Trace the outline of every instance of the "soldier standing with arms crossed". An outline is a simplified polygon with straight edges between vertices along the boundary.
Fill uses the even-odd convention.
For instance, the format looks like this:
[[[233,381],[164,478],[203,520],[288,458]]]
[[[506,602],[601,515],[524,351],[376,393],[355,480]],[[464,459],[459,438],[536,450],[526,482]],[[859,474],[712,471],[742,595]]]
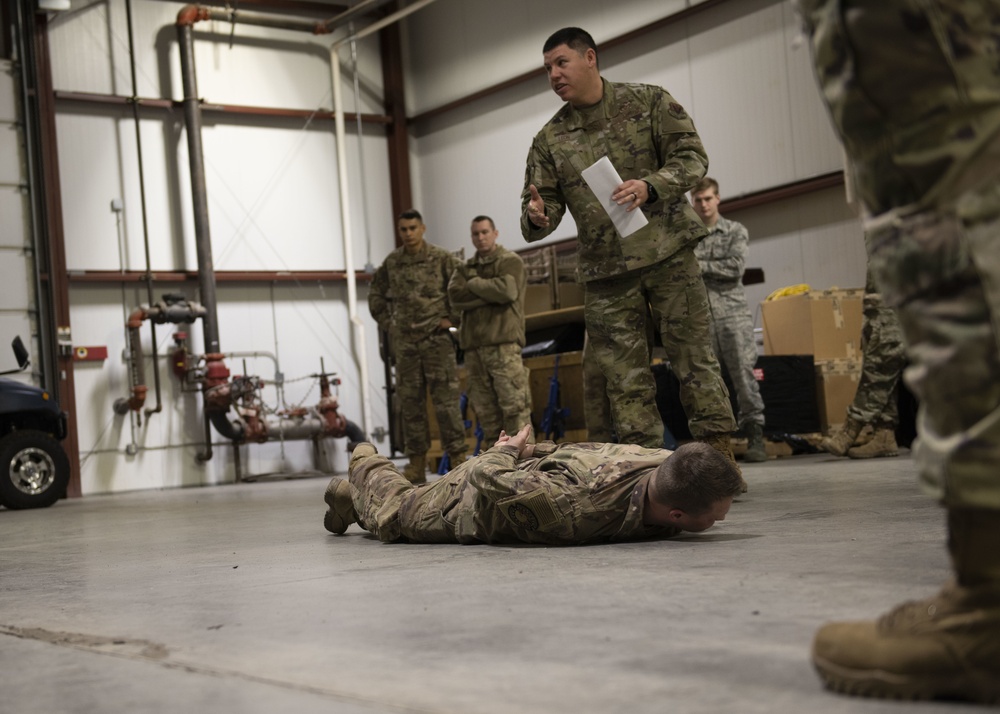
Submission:
[[[524,302],[526,275],[522,258],[496,243],[499,233],[489,216],[476,216],[471,223],[471,238],[477,253],[453,273],[448,290],[451,305],[461,312],[460,345],[464,352],[468,378],[468,391],[470,400],[483,429],[485,443],[494,444],[502,431],[516,434],[523,425],[530,423],[531,400],[527,372],[522,359],[521,351],[525,343]]]
[[[708,159],[688,113],[664,89],[649,85],[613,83],[601,78],[595,42],[580,28],[565,28],[554,33],[543,46],[544,63],[552,89],[566,103],[535,137],[528,156],[522,203],[522,234],[529,243],[550,235],[569,208],[579,229],[578,277],[585,286],[585,319],[595,358],[606,377],[618,441],[659,448],[663,445],[663,424],[655,403],[655,385],[650,366],[646,327],[647,311],[651,308],[673,370],[682,386],[680,396],[693,435],[732,459],[730,435],[735,425],[729,399],[711,343],[708,301],[693,248],[706,232],[684,195],[706,174]],[[608,197],[595,197],[580,173],[605,155],[625,179],[610,198],[630,210],[643,210],[650,224],[621,240],[602,204]]]
[[[448,303],[447,287],[450,276],[461,264],[460,260],[443,249],[428,243],[423,239],[426,229],[420,213],[412,209],[401,213],[397,221],[397,230],[401,245],[388,256],[373,277],[368,298],[370,312],[382,330],[388,332],[396,369],[396,393],[400,403],[405,454],[410,460],[403,473],[412,484],[426,482],[427,454],[430,444],[426,397],[429,390],[440,430],[442,445],[453,467],[464,460],[467,448],[460,410],[460,393],[454,344],[448,330],[458,319]]]

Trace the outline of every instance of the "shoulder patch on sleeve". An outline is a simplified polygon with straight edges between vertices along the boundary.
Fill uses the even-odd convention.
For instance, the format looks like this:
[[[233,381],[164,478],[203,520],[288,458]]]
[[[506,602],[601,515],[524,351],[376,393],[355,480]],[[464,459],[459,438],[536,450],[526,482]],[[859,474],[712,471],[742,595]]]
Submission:
[[[675,102],[669,103],[668,113],[677,120],[685,120],[689,117],[683,107],[679,104]]]
[[[537,489],[526,494],[520,494],[497,501],[497,506],[504,517],[516,527],[528,530],[535,530],[546,527],[556,522],[558,518],[554,504],[543,489]]]

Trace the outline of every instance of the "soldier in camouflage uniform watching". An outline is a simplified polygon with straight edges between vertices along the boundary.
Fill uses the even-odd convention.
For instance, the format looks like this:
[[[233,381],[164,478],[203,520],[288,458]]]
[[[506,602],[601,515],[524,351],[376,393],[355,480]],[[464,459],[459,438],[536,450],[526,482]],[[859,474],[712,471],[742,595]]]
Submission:
[[[921,402],[914,456],[922,482],[946,509],[953,580],[930,598],[902,604],[876,621],[828,624],[818,631],[813,642],[813,662],[828,687],[856,695],[912,699],[957,698],[1000,704],[1000,273],[1000,0],[798,0],[810,38],[820,86],[853,165],[858,194],[867,210],[869,263],[886,305],[898,310],[910,363],[904,377]]]
[[[712,447],[695,441],[673,452],[630,445],[529,443],[532,428],[528,424],[512,437],[504,432],[492,449],[463,463],[443,477],[418,488],[409,483],[389,460],[378,455],[371,444],[360,444],[352,454],[349,481],[335,476],[324,496],[329,508],[324,520],[325,528],[340,535],[355,521],[384,542],[447,543],[524,543],[562,545],[625,541],[675,535],[682,531],[701,532],[726,517],[734,496],[741,492],[741,478],[737,467]]]
[[[442,446],[454,466],[464,460],[467,450],[464,427],[460,411],[460,394],[454,343],[448,331],[458,320],[448,302],[447,287],[450,276],[462,262],[450,253],[423,240],[426,229],[419,211],[409,210],[401,213],[396,223],[401,246],[392,252],[375,272],[368,296],[369,309],[380,328],[388,333],[396,370],[396,395],[400,405],[405,455],[410,459],[404,473],[414,483],[426,482],[427,455],[430,443],[426,398],[428,388],[440,431]]]
[[[847,410],[847,417],[843,427],[823,440],[819,447],[832,454],[854,458],[894,457],[899,454],[894,432],[899,423],[898,408],[898,385],[906,362],[902,331],[896,311],[884,305],[870,268],[867,272],[863,309],[864,321],[862,332],[862,372],[854,398]],[[868,442],[858,446],[853,445],[862,430],[869,423],[872,427],[872,437]]]
[[[451,275],[448,293],[453,308],[461,312],[460,345],[464,352],[469,399],[482,427],[486,445],[495,442],[503,430],[515,433],[523,425],[530,422],[531,400],[528,376],[521,354],[525,341],[524,303],[526,275],[522,258],[496,243],[499,233],[492,219],[486,216],[477,216],[471,223],[471,237],[477,253]]]
[[[553,34],[543,46],[544,63],[552,89],[566,103],[535,137],[528,155],[522,203],[522,234],[529,243],[550,235],[569,208],[578,228],[578,278],[585,286],[585,321],[593,352],[606,378],[618,441],[659,448],[663,443],[663,424],[657,409],[646,334],[647,305],[651,307],[672,369],[682,385],[680,396],[693,435],[732,458],[730,435],[735,425],[729,399],[711,343],[708,301],[692,248],[706,231],[684,196],[706,173],[708,159],[689,115],[664,89],[649,85],[614,83],[601,79],[596,48],[592,36],[578,28],[566,28]],[[606,155],[625,180],[610,197],[595,197],[580,172]],[[609,199],[645,214],[650,223],[624,240],[620,238],[602,204]]]
[[[706,176],[691,192],[691,202],[708,230],[708,234],[695,248],[695,253],[708,295],[712,321],[711,332],[713,349],[728,372],[737,393],[738,423],[749,439],[744,461],[761,462],[768,460],[763,437],[764,405],[754,373],[757,355],[752,318],[742,281],[749,245],[748,230],[741,224],[722,217],[718,211],[720,201],[718,181]]]

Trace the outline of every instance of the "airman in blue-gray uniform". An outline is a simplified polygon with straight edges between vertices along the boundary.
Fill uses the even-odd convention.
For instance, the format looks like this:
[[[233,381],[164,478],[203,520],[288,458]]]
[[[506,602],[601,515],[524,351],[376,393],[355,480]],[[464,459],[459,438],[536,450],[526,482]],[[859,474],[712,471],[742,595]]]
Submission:
[[[426,227],[419,212],[410,209],[399,216],[397,226],[401,246],[392,252],[375,272],[368,296],[369,309],[380,328],[388,333],[396,371],[396,392],[400,406],[405,455],[410,459],[404,474],[416,484],[426,481],[427,456],[430,440],[426,399],[429,391],[440,431],[442,446],[452,465],[464,460],[467,449],[465,430],[460,411],[460,396],[455,347],[448,329],[459,323],[459,316],[450,305],[447,294],[448,280],[462,262],[450,253],[425,241]]]
[[[349,481],[336,477],[329,482],[324,498],[329,508],[323,522],[328,531],[342,535],[354,521],[384,542],[445,543],[524,543],[564,545],[625,541],[676,535],[682,531],[700,532],[723,520],[741,487],[741,475],[734,464],[708,445],[693,441],[674,452],[629,445],[586,443],[531,443],[531,425],[527,425],[512,437],[503,432],[493,448],[463,463],[441,478],[419,487],[408,482],[389,459],[379,456],[371,444],[360,444],[351,456]]]
[[[738,423],[748,440],[744,461],[761,462],[768,460],[763,432],[765,422],[763,401],[754,371],[758,354],[753,328],[753,322],[742,281],[749,248],[748,230],[741,224],[727,219],[719,214],[720,195],[717,181],[706,176],[691,192],[692,204],[709,233],[694,249],[708,295],[712,320],[711,332],[713,349],[728,372],[736,391],[738,408]]]
[[[680,397],[694,438],[708,442],[731,458],[730,435],[735,425],[726,387],[710,341],[708,300],[692,248],[706,233],[684,195],[706,174],[708,159],[690,116],[668,92],[657,86],[608,82],[600,76],[596,47],[591,36],[580,28],[565,28],[550,36],[542,50],[551,88],[566,103],[534,138],[528,155],[522,202],[522,235],[530,242],[551,235],[568,208],[578,228],[578,278],[585,286],[585,320],[594,355],[606,379],[618,441],[653,447],[663,446],[663,424],[655,403],[655,383],[650,369],[646,327],[647,310],[651,308],[671,366],[681,385]],[[624,180],[610,196],[595,196],[580,174],[601,157],[608,157]],[[650,223],[624,239],[620,237],[603,205],[609,201],[644,213]]]
[[[856,190],[866,209],[869,261],[885,303],[898,311],[911,364],[903,376],[921,401],[914,455],[922,482],[946,509],[953,579],[932,597],[900,605],[876,621],[828,624],[816,633],[812,659],[827,687],[850,694],[907,699],[953,698],[1000,704],[1000,266],[1000,0],[798,0],[811,42],[820,87],[852,163]]]

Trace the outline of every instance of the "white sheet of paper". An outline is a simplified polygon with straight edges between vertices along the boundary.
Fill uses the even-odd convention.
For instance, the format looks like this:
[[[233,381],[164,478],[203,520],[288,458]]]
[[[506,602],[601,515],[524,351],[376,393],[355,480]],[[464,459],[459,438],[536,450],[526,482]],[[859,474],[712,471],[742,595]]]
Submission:
[[[642,211],[638,209],[629,212],[625,211],[628,204],[619,205],[612,200],[611,196],[622,182],[621,178],[606,155],[589,167],[583,170],[581,175],[607,212],[620,236],[625,238],[646,225],[648,221]]]

